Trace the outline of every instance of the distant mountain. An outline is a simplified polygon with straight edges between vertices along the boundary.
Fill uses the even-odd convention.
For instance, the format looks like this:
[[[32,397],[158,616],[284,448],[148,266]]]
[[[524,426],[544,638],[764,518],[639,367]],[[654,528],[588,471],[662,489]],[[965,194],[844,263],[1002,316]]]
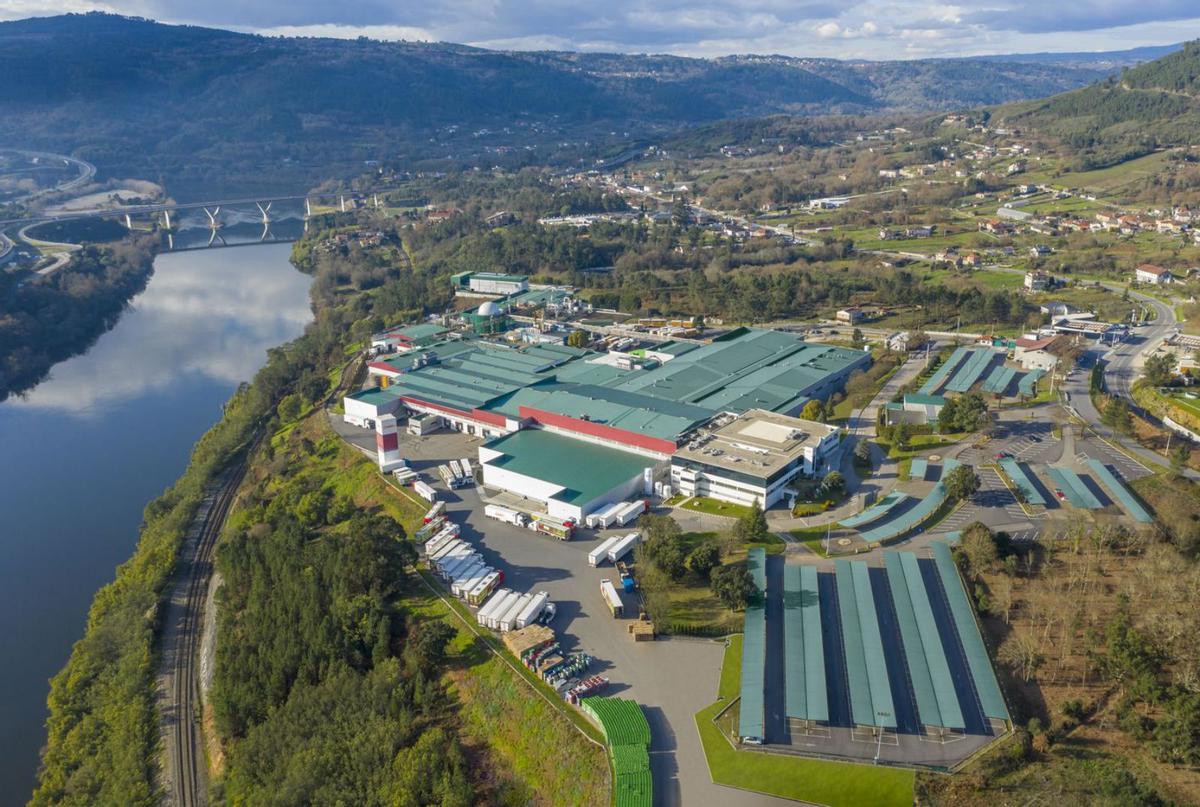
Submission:
[[[1090,86],[1037,101],[1017,104],[995,110],[991,118],[1007,125],[1032,129],[1060,138],[1077,150],[1081,168],[1098,167],[1115,163],[1163,146],[1200,143],[1200,45],[1200,41],[1185,44],[1181,50],[1122,72]]]
[[[1116,51],[1086,52],[1047,52],[987,55],[968,57],[973,60],[996,62],[1014,62],[1044,65],[1064,65],[1081,68],[1114,72],[1120,68],[1158,59],[1180,50],[1184,47],[1182,43],[1160,46],[1149,46]]]
[[[376,159],[487,165],[533,159],[521,146],[540,145],[539,156],[621,141],[715,121],[777,113],[806,114],[942,110],[1039,97],[1088,84],[1105,74],[1093,69],[974,59],[864,62],[747,56],[703,60],[666,56],[491,51],[449,44],[267,37],[94,13],[0,22],[0,142],[73,152],[98,165],[103,175],[142,176],[198,193],[240,177],[262,188],[275,183],[292,187]]]

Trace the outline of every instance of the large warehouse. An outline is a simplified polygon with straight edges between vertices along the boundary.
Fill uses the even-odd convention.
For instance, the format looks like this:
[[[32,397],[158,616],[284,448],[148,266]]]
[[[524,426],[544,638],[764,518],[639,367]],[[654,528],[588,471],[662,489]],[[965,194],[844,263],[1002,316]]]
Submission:
[[[477,338],[454,338],[422,346],[421,350],[369,363],[369,371],[381,386],[345,398],[345,419],[364,426],[384,414],[426,413],[439,419],[442,426],[493,440],[479,449],[485,482],[582,516],[601,505],[634,495],[633,477],[663,478],[680,447],[695,441],[696,430],[720,415],[741,416],[753,410],[752,420],[715,437],[748,445],[755,460],[735,469],[732,462],[715,462],[705,473],[704,495],[742,502],[760,496],[767,504],[796,473],[816,473],[837,439],[830,428],[793,418],[811,398],[825,398],[842,386],[851,372],[870,365],[868,352],[808,343],[791,334],[743,327],[709,343],[667,343],[646,356],[593,352],[561,345],[540,344],[516,348]],[[577,443],[589,443],[616,453],[596,461],[615,468],[609,488],[600,492],[569,477],[557,478],[553,465],[526,461],[532,444],[549,437],[508,439],[509,434],[537,428]],[[758,461],[772,451],[770,472],[747,488],[743,473]],[[641,469],[621,479],[628,459]],[[748,428],[740,441],[733,432]]]

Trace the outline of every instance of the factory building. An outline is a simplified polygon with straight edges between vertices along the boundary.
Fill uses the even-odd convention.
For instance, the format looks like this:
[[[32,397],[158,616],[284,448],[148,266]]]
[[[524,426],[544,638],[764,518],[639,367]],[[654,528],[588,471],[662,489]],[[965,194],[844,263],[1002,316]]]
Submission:
[[[721,416],[722,426],[705,435],[742,444],[746,462],[716,460],[693,480],[694,494],[745,502],[757,497],[768,506],[779,498],[787,482],[798,474],[821,474],[837,444],[835,428],[790,418],[812,398],[825,398],[842,387],[850,373],[871,363],[868,352],[808,343],[790,333],[740,328],[709,344],[667,343],[636,363],[563,345],[541,344],[513,347],[481,339],[461,338],[425,346],[421,351],[371,362],[368,367],[381,386],[345,397],[345,420],[363,425],[385,415],[424,414],[438,425],[488,439],[479,451],[484,483],[540,503],[554,514],[575,513],[578,519],[600,506],[629,497],[674,472],[675,457],[696,439],[697,430]],[[688,468],[695,469],[714,457],[700,449],[692,456]],[[576,468],[596,473],[596,482],[576,477]]]
[[[821,475],[840,464],[838,429],[832,426],[755,409],[738,416],[725,415],[693,433],[686,444],[678,448],[672,456],[670,470],[672,487],[685,495],[708,497],[730,502],[749,505],[756,500],[766,509],[784,497],[789,482],[801,475],[812,477]]]
[[[488,272],[461,272],[451,276],[451,282],[458,296],[488,296],[501,297],[529,291],[528,276]]]

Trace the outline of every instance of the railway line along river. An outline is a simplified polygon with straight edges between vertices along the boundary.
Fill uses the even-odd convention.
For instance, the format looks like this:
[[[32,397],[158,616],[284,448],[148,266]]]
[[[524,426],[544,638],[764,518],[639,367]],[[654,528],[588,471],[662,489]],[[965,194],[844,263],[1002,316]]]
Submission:
[[[267,244],[252,247],[163,253],[156,259],[154,276],[114,327],[86,353],[55,366],[50,377],[23,397],[0,403],[0,660],[0,805],[24,804],[32,791],[40,747],[44,744],[48,680],[64,665],[74,641],[81,637],[94,592],[113,578],[115,567],[131,555],[136,544],[143,508],[183,473],[194,442],[221,417],[221,404],[266,361],[266,350],[297,337],[312,317],[308,294],[310,279],[289,264],[290,244]]]

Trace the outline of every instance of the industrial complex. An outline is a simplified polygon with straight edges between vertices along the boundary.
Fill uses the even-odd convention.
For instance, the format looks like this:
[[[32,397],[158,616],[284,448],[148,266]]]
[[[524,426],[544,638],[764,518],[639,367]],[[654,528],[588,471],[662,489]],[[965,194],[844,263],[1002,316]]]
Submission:
[[[410,416],[487,440],[478,449],[483,485],[516,495],[558,519],[580,522],[590,513],[613,503],[669,487],[691,494],[745,504],[757,499],[765,508],[781,498],[788,482],[800,475],[815,476],[836,465],[839,442],[836,428],[794,417],[810,399],[830,397],[853,371],[870,366],[869,352],[805,342],[800,336],[769,330],[737,328],[706,343],[677,341],[628,352],[613,350],[601,353],[559,344],[512,345],[424,324],[386,332],[372,341],[396,353],[369,362],[369,374],[378,385],[345,397],[345,420],[365,427],[387,416]]]

